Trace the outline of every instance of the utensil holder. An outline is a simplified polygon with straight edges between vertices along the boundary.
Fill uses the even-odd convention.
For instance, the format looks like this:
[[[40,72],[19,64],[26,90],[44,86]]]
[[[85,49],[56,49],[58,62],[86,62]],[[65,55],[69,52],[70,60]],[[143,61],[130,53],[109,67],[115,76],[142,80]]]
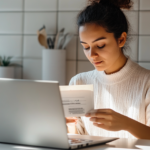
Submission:
[[[42,79],[44,80],[59,81],[59,84],[62,85],[66,85],[66,50],[58,49],[43,49],[42,54]]]

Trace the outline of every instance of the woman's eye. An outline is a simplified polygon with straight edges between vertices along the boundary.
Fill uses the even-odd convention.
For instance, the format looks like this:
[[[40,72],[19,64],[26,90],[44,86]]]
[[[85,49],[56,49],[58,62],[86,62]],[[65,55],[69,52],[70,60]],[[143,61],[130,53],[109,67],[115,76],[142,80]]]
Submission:
[[[90,48],[84,48],[84,50],[88,50]]]
[[[105,47],[105,45],[101,47],[97,46],[100,50],[101,49]],[[91,47],[87,48],[84,48],[84,50],[87,50]]]
[[[97,46],[100,50],[101,49],[105,47],[105,45],[101,47]]]

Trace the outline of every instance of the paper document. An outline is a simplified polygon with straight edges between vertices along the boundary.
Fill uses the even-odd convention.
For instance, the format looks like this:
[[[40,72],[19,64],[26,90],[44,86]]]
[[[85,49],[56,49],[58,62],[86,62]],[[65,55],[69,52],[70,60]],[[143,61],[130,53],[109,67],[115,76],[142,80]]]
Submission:
[[[62,99],[62,103],[64,108],[65,117],[76,117],[83,116],[89,111],[94,109],[94,104],[93,89],[93,85],[72,85],[68,86],[60,86],[61,95]]]

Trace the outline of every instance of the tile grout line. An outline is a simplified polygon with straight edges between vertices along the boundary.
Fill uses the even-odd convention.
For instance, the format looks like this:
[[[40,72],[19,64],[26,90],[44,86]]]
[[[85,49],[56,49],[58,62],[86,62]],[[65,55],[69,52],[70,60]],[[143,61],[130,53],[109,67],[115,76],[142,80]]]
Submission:
[[[26,33],[28,34],[25,33],[25,34],[11,33],[10,34],[4,33],[0,33],[0,36],[16,36],[21,35],[32,36],[36,36],[38,34],[30,34]],[[150,34],[145,35],[143,34],[128,34],[131,36],[150,36]],[[55,34],[48,34],[46,35],[53,36],[57,34]],[[74,36],[78,36],[80,34],[74,34]]]
[[[24,14],[25,6],[25,0],[23,0],[23,11],[22,18],[23,16],[22,21],[22,34],[23,32],[22,37],[22,55],[21,53],[22,57],[22,64],[21,75],[22,80],[23,78],[23,70],[24,68],[23,61],[24,63],[23,59],[24,60],[23,56],[24,50],[24,27],[25,19],[24,21],[25,17],[25,12]]]
[[[0,33],[0,36],[16,36],[20,35],[23,36],[21,35],[32,36],[36,36],[38,34],[31,34],[25,33],[25,34],[11,33],[10,34],[4,33]],[[150,34],[145,35],[143,34],[128,34],[131,36],[150,36]],[[46,34],[50,36],[55,36],[57,34]],[[79,36],[79,34],[74,34],[74,36]]]
[[[140,27],[140,15],[139,17],[140,13],[139,14],[140,6],[140,0],[138,0],[138,55],[137,53],[138,57],[137,63],[138,62],[139,64],[139,51],[140,51],[139,47],[139,43],[140,33],[140,29],[139,31]]]
[[[56,35],[58,31],[58,24],[59,20],[58,22],[59,17],[58,14],[59,4],[59,0],[57,0],[57,6],[56,10],[57,8],[56,15],[56,27],[57,25],[56,30]]]
[[[78,12],[81,10],[57,10],[45,11],[38,10],[34,11],[0,11],[0,13],[19,13],[23,12],[28,13],[44,13],[57,12]],[[150,12],[150,10],[129,10],[129,12]],[[128,12],[127,10],[123,10],[123,11]],[[58,4],[57,6],[59,6]]]

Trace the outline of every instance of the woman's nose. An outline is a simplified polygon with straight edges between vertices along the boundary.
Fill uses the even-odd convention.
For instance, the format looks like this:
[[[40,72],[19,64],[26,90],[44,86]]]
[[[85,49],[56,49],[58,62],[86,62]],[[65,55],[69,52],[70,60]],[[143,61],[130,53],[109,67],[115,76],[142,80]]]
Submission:
[[[91,57],[95,57],[98,56],[97,52],[93,49],[91,48],[89,52],[89,56]]]

